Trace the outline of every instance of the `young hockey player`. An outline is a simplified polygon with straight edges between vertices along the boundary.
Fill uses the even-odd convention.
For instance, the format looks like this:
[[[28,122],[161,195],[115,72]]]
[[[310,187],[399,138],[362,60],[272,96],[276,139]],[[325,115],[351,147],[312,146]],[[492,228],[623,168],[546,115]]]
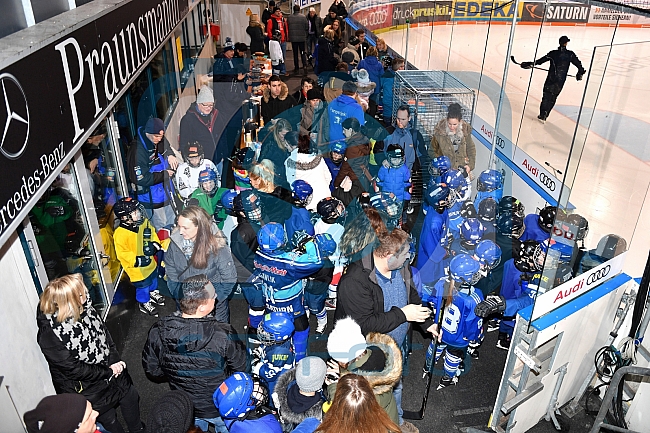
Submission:
[[[496,221],[498,214],[498,202],[492,197],[485,197],[479,204],[477,210],[478,217],[485,228],[484,238],[494,240],[496,235]]]
[[[298,179],[291,184],[293,205],[291,217],[284,224],[286,229],[287,239],[292,239],[295,232],[302,231],[311,236],[315,235],[310,213],[306,208],[312,200],[313,194],[313,189],[306,181]]]
[[[269,47],[270,57],[272,65],[272,71],[274,75],[286,75],[286,67],[281,46],[282,35],[280,30],[275,29],[277,30],[273,30],[272,37],[269,42]]]
[[[489,169],[481,172],[477,181],[477,194],[474,203],[475,207],[478,209],[482,201],[486,198],[490,197],[498,202],[503,196],[503,175],[499,170]]]
[[[485,229],[480,221],[476,218],[467,218],[462,223],[459,230],[460,234],[459,238],[454,240],[449,248],[449,252],[452,257],[461,254],[466,254],[473,255],[476,245],[482,240]],[[470,202],[466,202],[469,206],[474,207]]]
[[[444,374],[439,383],[438,390],[451,385],[456,385],[460,374],[459,365],[464,359],[470,342],[479,340],[482,333],[482,319],[474,313],[475,308],[483,299],[482,294],[473,287],[480,278],[480,264],[467,254],[460,254],[452,259],[449,266],[449,276],[438,281],[427,300],[436,312],[436,320],[441,311],[445,295],[451,296],[451,302],[444,307],[441,329],[442,336],[437,338],[441,341],[437,345],[432,341],[427,352],[426,365],[427,371],[431,362],[435,364],[444,352]],[[453,291],[449,292],[452,281],[454,285]],[[434,345],[436,347],[435,358],[432,352]],[[437,334],[433,333],[435,339]]]
[[[425,195],[425,201],[430,206],[423,223],[418,250],[416,267],[424,283],[429,284],[433,284],[445,274],[447,252],[441,243],[446,236],[448,220],[448,207],[452,204],[453,196],[450,197],[449,188],[437,182],[435,178],[431,178]]]
[[[252,166],[255,159],[255,150],[249,147],[244,148],[240,149],[235,153],[235,156],[232,160],[232,166],[234,181],[234,189],[239,192],[245,190],[252,189],[248,171]]]
[[[199,172],[198,183],[199,187],[192,193],[187,202],[187,205],[196,205],[204,209],[210,215],[212,215],[217,224],[219,229],[223,229],[224,221],[227,216],[226,212],[222,204],[221,199],[229,190],[218,187],[218,176],[215,170],[211,169],[206,169]],[[229,197],[233,195],[231,193]]]
[[[377,177],[377,183],[381,192],[394,194],[398,201],[403,205],[404,201],[410,200],[410,194],[407,189],[411,186],[411,173],[405,163],[405,159],[404,150],[397,144],[390,144],[386,152],[388,167],[384,164],[379,170]]]
[[[400,227],[402,214],[403,204],[394,194],[385,192],[374,193],[370,198],[370,204],[373,208],[377,209],[385,220],[386,227],[390,232],[395,228]]]
[[[290,313],[293,317],[296,330],[294,336],[294,345],[296,353],[296,361],[306,357],[307,343],[307,338],[309,331],[309,324],[304,308],[302,279],[318,271],[323,265],[322,257],[331,255],[336,250],[336,245],[331,236],[327,234],[320,234],[304,242],[299,251],[287,251],[283,249],[286,243],[284,230],[281,224],[275,223],[270,223],[263,226],[259,231],[257,237],[259,246],[254,261],[255,270],[250,281],[262,290],[267,312],[284,311]]]
[[[550,238],[556,216],[560,216],[560,220],[564,216],[564,212],[560,209],[560,215],[558,215],[558,208],[554,206],[546,206],[540,210],[539,215],[535,214],[529,214],[524,219],[525,230],[520,239],[521,241],[530,240],[534,240],[541,243]]]
[[[340,241],[344,231],[346,211],[345,207],[341,201],[332,197],[328,197],[321,200],[317,205],[317,212],[320,218],[314,225],[315,234],[326,233],[331,235],[336,245],[336,251],[329,257],[330,263],[334,266],[331,280],[328,284],[327,298],[325,302],[329,309],[335,309],[338,283],[343,272],[345,264],[339,248]],[[326,314],[319,310],[316,314],[320,314],[319,327],[324,330],[327,320]],[[324,278],[326,274],[320,273],[318,280],[312,282],[310,289],[313,291],[319,287],[318,281]],[[319,304],[320,298],[315,303]]]
[[[253,359],[251,363],[251,371],[259,376],[264,382],[269,392],[273,393],[277,379],[287,371],[293,368],[295,361],[295,356],[292,343],[292,336],[295,329],[291,314],[284,312],[273,312],[265,314],[257,329],[257,339],[261,344],[252,351]]]
[[[236,372],[222,383],[213,394],[213,400],[227,428],[230,433],[248,433],[252,432],[265,433],[282,433],[282,427],[271,408],[269,408],[269,392],[259,378],[243,372]]]
[[[178,192],[184,200],[189,198],[194,191],[199,187],[199,176],[201,171],[208,169],[213,170],[216,174],[217,170],[214,164],[208,159],[204,158],[204,153],[203,148],[199,142],[195,142],[182,149],[185,162],[179,164],[174,180],[175,179]],[[220,180],[216,179],[216,186],[220,186]]]
[[[342,165],[345,160],[344,156],[347,148],[347,145],[345,141],[341,140],[330,144],[328,149],[330,149],[329,156],[324,159],[332,176],[332,180],[330,184],[330,190],[334,192],[335,186],[335,181],[337,177]]]
[[[164,298],[158,291],[158,280],[157,263],[153,257],[161,248],[161,244],[154,228],[148,219],[144,217],[145,211],[137,200],[129,197],[120,199],[112,208],[119,221],[119,226],[115,231],[113,236],[117,257],[136,290],[136,299],[142,312],[158,318],[158,311],[155,305],[164,305]]]
[[[478,243],[474,252],[474,258],[480,263],[483,276],[479,282],[475,285],[476,289],[480,290],[484,297],[497,291],[500,287],[502,274],[498,274],[498,280],[493,271],[500,263],[502,255],[501,249],[493,240],[485,239]]]

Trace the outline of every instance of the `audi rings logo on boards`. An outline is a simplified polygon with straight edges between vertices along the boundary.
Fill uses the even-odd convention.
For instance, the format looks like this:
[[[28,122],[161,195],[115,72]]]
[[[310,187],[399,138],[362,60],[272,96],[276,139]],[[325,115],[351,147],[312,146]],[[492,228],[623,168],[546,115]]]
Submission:
[[[594,273],[588,276],[586,283],[588,286],[591,285],[598,283],[599,281],[603,279],[609,274],[611,270],[611,266],[610,265],[606,265],[605,267]]]
[[[384,9],[379,9],[365,15],[364,20],[366,25],[374,26],[386,23],[388,19],[388,11]]]
[[[539,179],[541,183],[551,191],[555,191],[556,187],[555,181],[544,173],[540,171],[539,175]]]
[[[0,75],[0,104],[4,105],[4,110],[0,109],[0,152],[9,159],[14,160],[20,158],[25,151],[29,138],[29,109],[26,96],[22,87],[16,78],[7,72]]]

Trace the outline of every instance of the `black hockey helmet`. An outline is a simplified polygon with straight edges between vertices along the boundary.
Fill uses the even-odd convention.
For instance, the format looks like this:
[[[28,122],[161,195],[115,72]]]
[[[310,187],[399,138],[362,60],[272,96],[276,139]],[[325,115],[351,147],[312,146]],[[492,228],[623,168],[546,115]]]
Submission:
[[[477,218],[478,215],[474,205],[471,201],[470,202],[469,200],[462,203],[460,211],[460,215],[463,219],[476,218]]]
[[[540,242],[532,240],[526,240],[521,243],[520,248],[516,252],[513,250],[514,263],[516,268],[522,272],[536,272],[542,270],[543,260],[540,264],[539,259],[541,252]]]
[[[197,141],[189,144],[183,147],[183,157],[188,164],[192,167],[199,167],[203,163],[204,159],[204,151],[202,145]],[[196,158],[200,158],[198,164],[194,164],[190,163],[189,158]]]
[[[545,231],[546,233],[550,233],[551,231],[558,212],[558,208],[554,206],[547,206],[540,210],[539,214],[538,223],[541,229]]]
[[[118,200],[113,207],[113,211],[115,215],[119,219],[122,224],[137,226],[144,222],[144,209],[140,203],[135,199],[131,197],[125,197]],[[139,214],[134,218],[132,213],[138,210]]]
[[[498,210],[499,214],[510,213],[519,215],[522,219],[525,215],[525,208],[523,204],[516,198],[512,196],[503,196],[499,202]]]
[[[345,212],[345,207],[341,201],[336,198],[332,197],[326,197],[319,201],[317,205],[317,212],[325,223],[331,224],[335,223],[338,218],[342,216]]]
[[[491,222],[495,222],[497,217],[497,213],[498,205],[496,201],[493,197],[487,197],[479,203],[478,211],[478,215],[482,220]]]
[[[499,231],[502,235],[509,236],[518,239],[522,235],[525,230],[525,226],[523,218],[520,215],[512,213],[503,213],[498,216],[497,221],[497,227]]]
[[[589,225],[587,219],[580,215],[576,213],[569,215],[565,218],[565,222],[574,226],[577,227],[576,240],[584,240],[588,233],[589,229]]]

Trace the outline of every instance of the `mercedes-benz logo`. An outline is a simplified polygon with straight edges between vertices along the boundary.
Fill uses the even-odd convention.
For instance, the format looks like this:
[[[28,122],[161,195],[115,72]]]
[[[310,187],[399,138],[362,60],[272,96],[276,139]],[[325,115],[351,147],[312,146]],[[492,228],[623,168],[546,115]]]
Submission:
[[[0,74],[0,82],[3,99],[6,112],[6,117],[2,116],[2,111],[0,108],[0,128],[3,120],[5,126],[1,129],[2,133],[0,144],[0,151],[3,155],[12,160],[18,159],[24,152],[28,143],[29,135],[29,110],[26,96],[22,87],[16,78],[7,72]]]

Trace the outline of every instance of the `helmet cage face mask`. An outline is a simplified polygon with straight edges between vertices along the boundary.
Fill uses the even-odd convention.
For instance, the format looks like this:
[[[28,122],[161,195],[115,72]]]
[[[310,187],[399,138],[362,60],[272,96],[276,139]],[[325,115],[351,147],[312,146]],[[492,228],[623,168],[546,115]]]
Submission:
[[[251,394],[251,404],[257,407],[264,406],[268,405],[269,401],[269,392],[265,385],[263,384],[258,376],[254,374],[251,374],[254,383],[253,390]]]
[[[199,185],[202,191],[211,197],[214,197],[217,191],[216,181],[212,180],[207,180],[206,181],[202,181]]]
[[[405,164],[404,159],[402,156],[391,156],[387,159],[389,160],[389,165],[393,168],[398,168]]]

